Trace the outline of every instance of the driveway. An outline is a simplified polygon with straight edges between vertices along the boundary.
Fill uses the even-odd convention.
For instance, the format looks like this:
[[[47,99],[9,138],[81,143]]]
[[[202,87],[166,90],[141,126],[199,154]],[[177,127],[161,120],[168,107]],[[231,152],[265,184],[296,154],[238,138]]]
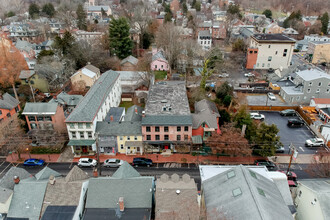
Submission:
[[[290,118],[296,118],[299,116],[282,116],[277,112],[265,111],[261,111],[259,112],[265,115],[265,122],[268,124],[276,124],[279,130],[278,136],[280,136],[280,141],[281,141],[285,148],[285,154],[288,154],[290,144],[292,143],[295,146],[299,153],[304,154],[314,154],[315,152],[319,148],[307,148],[304,144],[306,140],[311,138],[314,137],[313,133],[309,130],[307,126],[305,125],[301,127],[296,127],[292,128],[287,126],[287,120]]]
[[[289,105],[278,95],[274,95],[276,96],[276,100],[273,100],[273,101],[268,98],[267,94],[250,94],[246,95],[247,104],[253,106],[285,106]]]

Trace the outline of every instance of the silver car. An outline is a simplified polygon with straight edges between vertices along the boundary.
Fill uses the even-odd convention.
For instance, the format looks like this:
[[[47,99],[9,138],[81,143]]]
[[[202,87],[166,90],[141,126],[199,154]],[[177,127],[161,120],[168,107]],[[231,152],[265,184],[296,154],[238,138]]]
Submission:
[[[123,163],[125,161],[117,159],[113,158],[112,158],[110,159],[105,160],[103,166],[106,167],[120,167]]]

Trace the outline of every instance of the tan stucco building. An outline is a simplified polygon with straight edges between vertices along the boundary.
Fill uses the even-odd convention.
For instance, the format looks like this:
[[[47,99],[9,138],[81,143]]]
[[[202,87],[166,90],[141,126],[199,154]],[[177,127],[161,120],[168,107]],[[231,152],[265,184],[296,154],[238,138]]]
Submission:
[[[311,62],[314,64],[326,62],[326,63],[330,63],[330,42],[325,42],[321,41],[319,42],[310,42],[308,47],[307,54],[309,55],[310,61]]]
[[[90,64],[87,65],[79,70],[74,74],[71,77],[71,82],[75,90],[82,90],[86,88],[90,88],[94,83],[100,76],[100,69]]]

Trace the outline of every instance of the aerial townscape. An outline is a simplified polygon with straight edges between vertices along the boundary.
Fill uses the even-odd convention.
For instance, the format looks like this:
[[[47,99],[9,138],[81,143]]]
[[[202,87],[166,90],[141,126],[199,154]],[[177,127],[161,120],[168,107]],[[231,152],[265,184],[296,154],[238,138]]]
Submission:
[[[320,220],[330,220],[330,0],[62,0],[0,0],[0,220]]]

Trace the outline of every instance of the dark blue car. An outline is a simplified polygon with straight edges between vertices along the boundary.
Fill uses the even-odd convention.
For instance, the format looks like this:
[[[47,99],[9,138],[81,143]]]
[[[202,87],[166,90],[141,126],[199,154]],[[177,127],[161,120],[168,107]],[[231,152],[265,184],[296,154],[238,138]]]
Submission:
[[[45,164],[44,160],[36,159],[28,159],[24,161],[24,166],[43,166]]]
[[[141,166],[145,166],[149,167],[152,166],[152,160],[150,159],[144,158],[140,158],[140,157],[138,158],[133,158],[133,162],[132,165],[136,167]]]

